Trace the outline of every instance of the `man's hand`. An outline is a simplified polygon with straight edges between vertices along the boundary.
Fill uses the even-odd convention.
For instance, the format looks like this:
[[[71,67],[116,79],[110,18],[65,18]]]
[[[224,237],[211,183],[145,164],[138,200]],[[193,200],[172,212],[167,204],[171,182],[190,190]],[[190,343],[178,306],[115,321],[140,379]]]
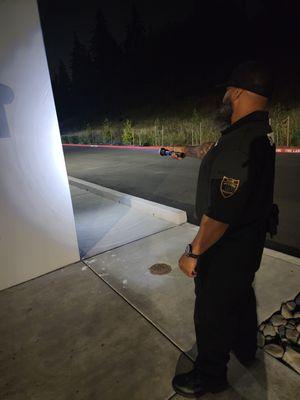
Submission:
[[[205,142],[200,145],[192,146],[175,146],[170,148],[176,152],[181,152],[185,153],[186,156],[193,157],[200,159],[202,159],[207,153],[214,145],[216,143],[212,142]],[[182,160],[182,158],[177,156],[176,154],[172,154],[171,157],[178,160]]]
[[[186,153],[186,147],[184,146],[173,146],[175,147],[170,147],[170,150],[173,150],[175,152],[179,152]],[[178,157],[174,152],[171,156],[173,158],[179,160],[183,160],[183,158],[182,157]]]
[[[179,268],[180,268],[182,272],[186,274],[188,277],[192,278],[196,276],[197,274],[195,270],[197,263],[197,259],[190,257],[189,257],[184,254],[183,254],[178,261]]]

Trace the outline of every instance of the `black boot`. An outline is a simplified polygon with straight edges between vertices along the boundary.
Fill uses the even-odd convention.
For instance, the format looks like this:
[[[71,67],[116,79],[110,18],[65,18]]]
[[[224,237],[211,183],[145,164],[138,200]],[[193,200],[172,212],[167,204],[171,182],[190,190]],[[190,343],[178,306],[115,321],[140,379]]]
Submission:
[[[237,351],[232,349],[232,353],[233,353],[240,363],[246,367],[249,367],[253,365],[257,360],[255,353],[250,355],[248,355],[246,356]]]
[[[216,393],[225,390],[229,386],[228,382],[226,378],[220,379],[213,379],[215,380],[205,378],[201,375],[197,369],[194,369],[189,372],[181,374],[175,376],[172,381],[172,385],[176,393],[188,398],[199,397],[203,395],[208,392]]]

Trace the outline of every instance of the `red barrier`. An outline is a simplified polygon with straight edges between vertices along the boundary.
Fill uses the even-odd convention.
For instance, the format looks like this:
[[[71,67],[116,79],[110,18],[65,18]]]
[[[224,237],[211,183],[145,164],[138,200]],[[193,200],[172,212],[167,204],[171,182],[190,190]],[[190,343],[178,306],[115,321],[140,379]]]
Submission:
[[[110,144],[105,145],[101,145],[85,144],[63,144],[63,146],[70,147],[81,147],[100,148],[109,148],[130,149],[134,149],[132,150],[141,149],[158,149],[162,146],[142,146],[124,145],[108,145]]]
[[[79,147],[100,148],[108,148],[115,149],[113,148],[122,149],[143,150],[148,150],[146,149],[155,150],[160,149],[161,146],[144,146],[122,145],[108,145],[110,144],[104,145],[103,145],[81,144],[63,144],[63,146],[68,147]],[[300,153],[300,147],[293,147],[281,146],[276,148],[276,152],[279,153]],[[172,146],[166,146],[171,149],[172,149]]]
[[[300,147],[293,147],[281,146],[276,148],[276,152],[281,153],[300,153]]]

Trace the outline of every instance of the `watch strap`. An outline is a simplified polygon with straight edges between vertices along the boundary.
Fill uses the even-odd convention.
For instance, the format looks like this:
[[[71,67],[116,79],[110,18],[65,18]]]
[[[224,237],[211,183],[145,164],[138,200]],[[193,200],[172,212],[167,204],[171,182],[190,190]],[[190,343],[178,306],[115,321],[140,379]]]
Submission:
[[[189,258],[190,257],[197,259],[198,259],[199,255],[197,255],[193,253],[192,252],[192,246],[193,245],[189,244],[188,243],[189,249],[188,253],[187,251],[186,254]]]

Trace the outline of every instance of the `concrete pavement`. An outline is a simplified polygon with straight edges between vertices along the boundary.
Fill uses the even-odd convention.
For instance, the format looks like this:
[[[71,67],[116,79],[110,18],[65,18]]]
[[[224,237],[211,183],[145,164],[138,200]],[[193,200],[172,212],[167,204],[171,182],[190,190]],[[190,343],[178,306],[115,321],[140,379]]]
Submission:
[[[17,286],[0,292],[0,398],[4,400],[98,400],[151,400],[184,399],[174,393],[170,383],[174,374],[190,370],[196,355],[195,336],[193,324],[194,282],[180,272],[177,261],[185,246],[195,234],[198,228],[188,222],[177,226],[163,227],[160,231],[133,239],[129,234],[118,247],[103,251],[79,262]],[[231,387],[218,395],[206,394],[202,399],[237,400],[285,400],[296,399],[299,392],[300,378],[298,374],[259,349],[258,354],[259,360],[255,367],[245,368],[231,355],[228,377]],[[300,272],[300,263],[299,259],[266,249],[254,283],[258,302],[258,315],[259,323],[280,307],[281,301],[293,298],[299,290]],[[165,275],[153,275],[148,268],[158,261],[171,265],[171,272]],[[74,211],[76,221],[89,210],[80,207]],[[75,189],[72,193],[73,199],[86,196]],[[78,233],[79,243],[85,243],[86,237]],[[94,236],[101,232],[92,230]]]
[[[182,246],[194,234],[195,226],[184,224],[136,241],[6,290],[0,293],[0,398],[4,400],[72,400],[162,400],[183,398],[174,394],[171,384],[172,375],[190,370],[196,354],[195,339],[192,316],[194,299],[193,280],[186,277],[179,271],[176,261],[182,250]],[[217,395],[206,394],[202,399],[243,400],[285,400],[296,399],[299,392],[299,375],[259,349],[259,361],[255,368],[245,368],[231,355],[228,379],[232,387]],[[255,283],[258,300],[258,313],[260,321],[278,308],[282,299],[292,297],[298,289],[300,266],[291,262],[283,262],[274,255],[265,255]],[[151,275],[148,267],[156,261],[165,261],[171,265],[172,271],[165,276]]]

